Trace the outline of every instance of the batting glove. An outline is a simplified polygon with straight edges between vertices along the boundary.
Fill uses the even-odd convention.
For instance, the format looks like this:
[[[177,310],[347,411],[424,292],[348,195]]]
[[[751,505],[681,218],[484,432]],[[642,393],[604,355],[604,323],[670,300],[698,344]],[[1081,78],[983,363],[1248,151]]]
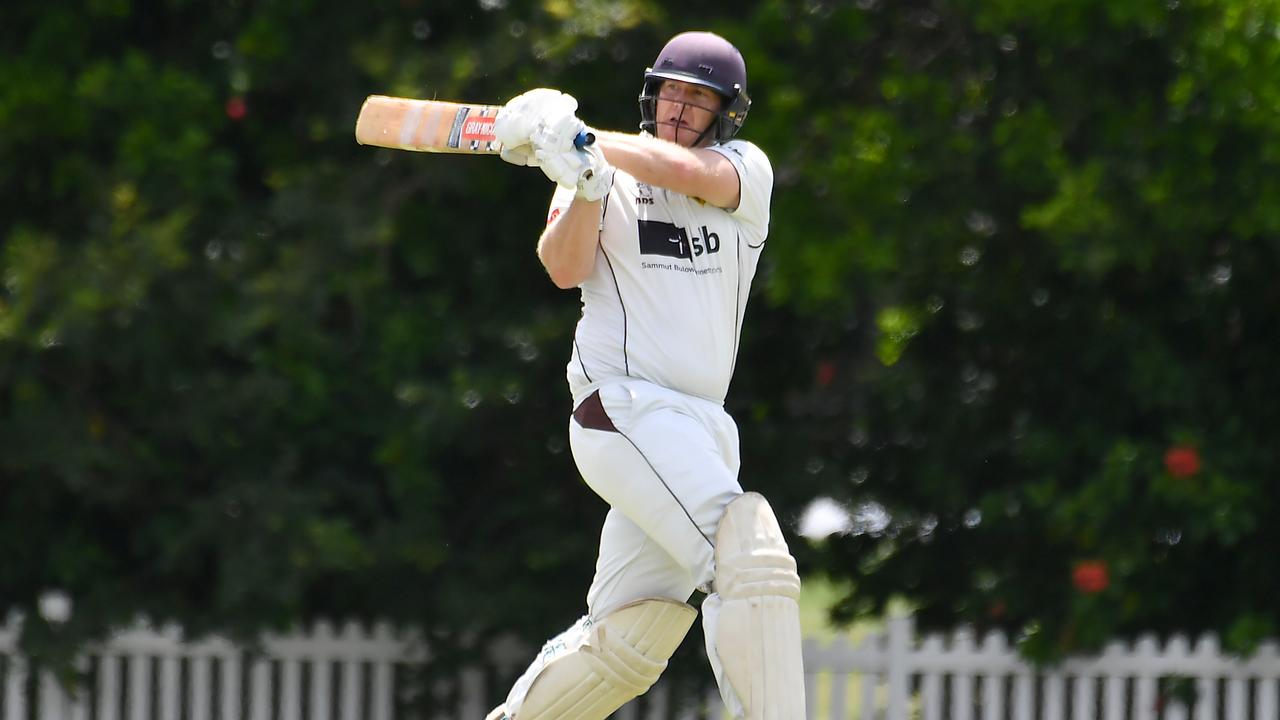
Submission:
[[[504,145],[500,151],[500,157],[504,160],[515,165],[536,167],[538,164],[532,144],[527,143],[522,145],[514,147],[508,147]]]
[[[577,196],[590,201],[597,201],[604,197],[611,188],[614,174],[614,169],[606,160],[602,152],[597,146],[592,145],[583,150],[570,149],[557,151],[551,150],[535,149],[535,156],[539,166],[548,177],[562,187],[575,189]]]
[[[586,172],[581,176],[577,186],[577,195],[589,201],[601,200],[611,189],[614,177],[614,167],[608,163],[602,151],[598,146],[593,144],[586,147],[583,152],[589,157],[589,166]]]
[[[577,108],[577,100],[571,96],[550,88],[538,88],[524,93],[510,100],[497,114],[494,125],[494,135],[503,146],[501,153],[503,159],[518,165],[536,165],[532,148],[524,147],[529,145],[533,134],[550,119],[560,121],[564,116],[572,117]]]
[[[547,114],[532,133],[531,141],[535,149],[550,152],[557,152],[575,149],[574,142],[579,134],[588,131],[587,125],[572,113]]]

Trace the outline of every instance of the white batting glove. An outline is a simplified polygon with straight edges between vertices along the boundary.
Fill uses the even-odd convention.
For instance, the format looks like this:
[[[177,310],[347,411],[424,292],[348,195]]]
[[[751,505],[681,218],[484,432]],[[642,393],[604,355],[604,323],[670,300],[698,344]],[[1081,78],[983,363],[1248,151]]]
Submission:
[[[606,160],[601,150],[593,144],[582,150],[572,149],[570,144],[570,150],[551,150],[535,149],[535,155],[539,166],[548,177],[562,187],[575,189],[577,196],[590,201],[597,201],[604,197],[611,188],[614,173],[614,169]]]
[[[504,148],[501,154],[504,160],[520,165],[534,165],[532,149],[520,150],[529,144],[534,133],[550,119],[572,117],[577,108],[577,100],[571,96],[551,88],[538,88],[524,93],[510,100],[497,114],[494,125],[494,135]]]
[[[574,149],[574,141],[580,133],[587,132],[588,128],[583,122],[572,113],[566,114],[546,115],[532,133],[531,141],[535,149],[549,152],[566,151]]]
[[[602,151],[596,144],[586,146],[583,152],[590,158],[590,164],[587,172],[582,175],[577,186],[577,195],[589,201],[600,200],[609,192],[612,186],[614,177],[614,167],[608,163]]]
[[[575,150],[565,151],[550,151],[535,149],[536,164],[551,181],[564,188],[576,188],[582,174],[587,168],[588,164],[584,153]]]
[[[508,147],[504,145],[500,151],[500,157],[504,160],[515,165],[535,167],[538,165],[533,146],[530,142],[522,145],[514,147]]]

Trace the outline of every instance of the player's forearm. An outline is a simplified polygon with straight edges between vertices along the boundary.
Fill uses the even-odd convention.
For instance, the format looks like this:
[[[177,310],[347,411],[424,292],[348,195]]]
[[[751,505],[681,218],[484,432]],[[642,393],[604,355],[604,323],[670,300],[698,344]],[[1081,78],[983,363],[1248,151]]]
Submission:
[[[688,184],[684,176],[696,174],[699,164],[698,160],[690,150],[679,145],[644,135],[597,131],[597,141],[610,163],[644,183],[679,191],[680,188],[671,186]]]
[[[539,258],[551,279],[560,289],[570,289],[577,286],[587,279],[594,268],[602,210],[602,202],[576,198],[567,210],[548,225],[540,238],[537,251]]]
[[[668,189],[686,195],[701,198],[719,207],[733,207],[737,206],[739,187],[736,172],[728,161],[707,150],[694,150],[647,135],[597,131],[597,141],[611,164],[636,178],[639,182]]]

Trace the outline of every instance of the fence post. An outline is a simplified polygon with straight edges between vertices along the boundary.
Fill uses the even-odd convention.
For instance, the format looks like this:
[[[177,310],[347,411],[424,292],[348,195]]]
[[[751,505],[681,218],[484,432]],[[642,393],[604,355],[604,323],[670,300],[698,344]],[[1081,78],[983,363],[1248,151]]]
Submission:
[[[221,700],[219,704],[221,720],[241,720],[242,714],[241,694],[242,690],[242,653],[235,647],[227,646],[219,658],[219,670]]]
[[[951,679],[952,718],[960,720],[972,720],[974,704],[973,697],[974,677],[976,673],[968,666],[975,654],[973,631],[968,626],[962,626],[953,633],[952,652],[960,662]]]
[[[303,658],[282,653],[280,660],[281,664],[280,687],[279,716],[285,720],[300,720],[302,713],[302,674]]]
[[[939,720],[943,717],[945,710],[943,703],[943,674],[935,671],[928,671],[923,673],[919,694],[920,709],[923,720]],[[934,657],[942,655],[945,651],[941,635],[931,634],[921,642],[921,654],[927,657]]]
[[[90,695],[91,682],[89,678],[90,660],[88,656],[81,654],[76,659],[74,665],[77,675],[75,685],[67,690],[68,705],[70,709],[70,720],[88,720],[90,713],[89,699]]]
[[[362,666],[359,660],[348,656],[341,661],[341,720],[357,720],[363,710],[362,700],[363,690],[363,679]],[[361,634],[358,627],[353,621],[346,625],[343,633],[343,637],[353,641],[359,638]]]
[[[1195,654],[1198,658],[1203,660],[1201,672],[1197,675],[1196,682],[1197,691],[1194,712],[1195,720],[1213,720],[1217,715],[1218,697],[1218,687],[1217,678],[1213,671],[1209,669],[1213,660],[1219,657],[1220,653],[1219,641],[1216,635],[1207,635],[1201,637],[1196,646]]]
[[[259,656],[250,661],[250,701],[249,716],[250,720],[269,720],[271,716],[272,690],[272,669],[270,657],[264,656]]]
[[[337,714],[332,705],[332,648],[334,647],[335,629],[328,621],[318,622],[313,631],[313,637],[324,650],[313,657],[311,662],[310,715],[312,720],[332,720]]]
[[[804,638],[802,642],[802,656],[804,660],[804,681],[806,701],[806,720],[813,720],[816,716],[818,673],[822,668],[812,661],[818,651],[819,646],[816,640],[812,638]],[[833,681],[833,685],[842,682],[838,675]]]
[[[988,672],[983,677],[981,681],[981,692],[983,712],[982,720],[1002,720],[1005,716],[1004,675]],[[1009,654],[1005,636],[1002,632],[996,631],[987,634],[982,646],[982,653],[987,657],[992,659],[1003,658]]]
[[[122,658],[122,662],[127,664],[129,688],[128,707],[130,720],[149,720],[151,713],[151,657],[140,648]],[[140,633],[151,629],[146,625],[139,621],[135,626],[135,631]]]
[[[1157,681],[1160,673],[1152,668],[1159,662],[1162,655],[1154,635],[1143,635],[1135,646],[1133,652],[1141,666],[1135,680],[1135,697],[1131,715],[1138,720],[1155,720],[1158,714],[1156,702]]]
[[[1226,718],[1233,720],[1246,720],[1247,716],[1246,704],[1247,686],[1247,677],[1238,669],[1227,676]]]
[[[64,702],[64,695],[57,679],[48,669],[39,673],[37,691],[39,695],[38,708],[38,717],[50,720],[63,720],[68,714]]]
[[[1273,668],[1272,673],[1261,673],[1258,679],[1254,713],[1255,718],[1277,717],[1277,689],[1276,685],[1277,647],[1274,641],[1267,641],[1260,646],[1254,657],[1256,661],[1263,662]]]
[[[189,717],[193,720],[209,720],[213,715],[212,708],[214,701],[211,690],[211,674],[212,658],[202,653],[191,657],[189,661],[189,681],[185,701],[182,696],[179,679],[180,658],[172,658],[172,680],[175,695],[180,705],[185,703],[189,709]],[[175,711],[174,717],[180,717]],[[224,713],[222,717],[229,717]]]
[[[1081,671],[1076,677],[1075,681],[1072,720],[1089,720],[1095,716],[1096,695],[1095,691],[1096,677],[1091,672]]]
[[[887,720],[907,720],[907,715],[909,675],[910,669],[908,664],[911,639],[914,633],[914,618],[910,616],[892,617],[888,622],[889,635],[888,639],[887,680],[888,697]]]
[[[182,628],[173,623],[167,623],[161,631],[165,647],[159,658],[159,683],[158,718],[180,718],[181,696],[181,663],[184,652]],[[193,706],[192,713],[196,712]]]
[[[111,653],[105,647],[99,658],[97,682],[97,712],[96,717],[100,720],[117,720],[119,716],[119,692],[120,668],[124,661],[123,657]]]
[[[371,690],[373,697],[370,703],[373,720],[391,720],[394,712],[393,694],[394,669],[390,656],[373,657],[372,669]],[[381,647],[392,647],[397,640],[389,624],[380,623],[375,627],[372,637]]]
[[[5,696],[6,720],[24,720],[27,716],[27,704],[26,687],[28,670],[25,658],[15,650],[7,659],[6,685]]]

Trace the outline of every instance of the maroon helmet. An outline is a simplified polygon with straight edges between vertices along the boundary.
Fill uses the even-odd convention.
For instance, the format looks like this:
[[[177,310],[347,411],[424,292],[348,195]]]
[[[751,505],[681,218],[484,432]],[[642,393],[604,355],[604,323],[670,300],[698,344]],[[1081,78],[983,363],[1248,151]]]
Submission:
[[[747,91],[745,62],[740,52],[724,38],[709,32],[685,32],[675,36],[663,47],[652,67],[646,69],[642,91],[639,98],[642,130],[656,134],[656,103],[659,89],[663,80],[677,80],[707,87],[724,99],[717,119],[707,131],[715,130],[715,142],[724,142],[734,137],[744,122],[751,104]]]

